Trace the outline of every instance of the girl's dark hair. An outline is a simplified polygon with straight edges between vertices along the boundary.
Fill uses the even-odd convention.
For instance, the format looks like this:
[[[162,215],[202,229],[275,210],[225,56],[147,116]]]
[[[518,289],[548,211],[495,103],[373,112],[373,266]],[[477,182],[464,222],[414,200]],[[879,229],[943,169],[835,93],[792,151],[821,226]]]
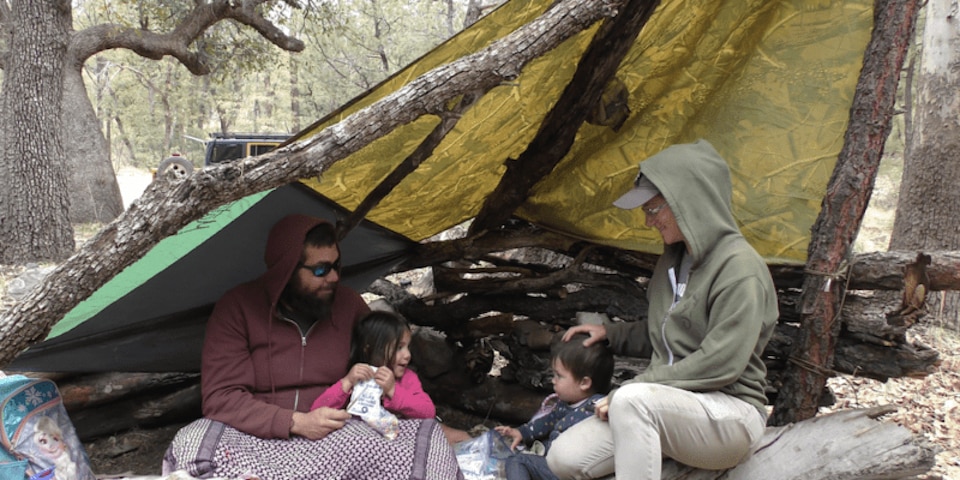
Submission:
[[[403,332],[411,330],[408,322],[399,315],[386,311],[371,311],[359,320],[355,325],[353,329],[350,353],[350,364],[365,363],[376,367],[385,366],[393,369],[396,352],[403,337]]]
[[[583,341],[590,337],[585,334],[577,334],[565,342],[561,341],[554,343],[551,349],[551,361],[555,359],[560,361],[566,369],[570,371],[574,379],[578,381],[585,377],[590,377],[592,381],[592,389],[595,393],[606,394],[610,390],[614,366],[614,357],[612,351],[602,342],[595,343],[588,347],[583,347]]]

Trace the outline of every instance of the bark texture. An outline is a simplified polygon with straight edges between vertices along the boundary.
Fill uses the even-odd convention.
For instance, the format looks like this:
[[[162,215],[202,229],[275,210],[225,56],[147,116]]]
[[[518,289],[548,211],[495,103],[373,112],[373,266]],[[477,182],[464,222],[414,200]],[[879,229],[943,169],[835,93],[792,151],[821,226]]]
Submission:
[[[904,166],[890,248],[896,250],[916,249],[953,250],[960,248],[960,216],[956,215],[956,206],[960,204],[960,190],[956,185],[956,179],[960,177],[960,120],[958,116],[960,105],[960,31],[956,1],[947,0],[929,0],[926,4],[920,68],[915,77],[916,95],[909,111],[913,114],[904,157]],[[931,296],[929,308],[936,313],[942,323],[960,329],[960,297],[954,292]]]
[[[80,68],[68,61],[64,70],[63,101],[63,147],[66,163],[67,185],[70,199],[69,218],[72,223],[109,223],[123,211],[124,206],[106,140],[100,129],[100,123],[90,101],[82,78]]]
[[[68,188],[65,175],[65,162],[62,144],[60,91],[63,85],[63,60],[66,54],[70,21],[70,2],[66,0],[22,0],[11,9],[12,34],[5,60],[2,91],[0,95],[0,143],[2,149],[0,164],[3,184],[0,190],[0,264],[19,264],[29,261],[60,261],[74,252],[73,228],[68,217]]]

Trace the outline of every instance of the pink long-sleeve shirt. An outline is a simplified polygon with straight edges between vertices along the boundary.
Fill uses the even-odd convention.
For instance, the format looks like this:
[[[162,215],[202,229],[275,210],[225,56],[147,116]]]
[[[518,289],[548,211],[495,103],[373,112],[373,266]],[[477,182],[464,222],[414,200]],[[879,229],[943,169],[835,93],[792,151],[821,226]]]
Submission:
[[[436,414],[436,408],[430,397],[423,389],[419,378],[413,371],[408,369],[401,378],[396,381],[394,394],[392,398],[383,397],[383,405],[389,411],[405,418],[434,418]],[[342,379],[327,389],[312,403],[311,410],[323,407],[328,407],[340,409],[344,408],[350,400],[351,392],[343,392]]]

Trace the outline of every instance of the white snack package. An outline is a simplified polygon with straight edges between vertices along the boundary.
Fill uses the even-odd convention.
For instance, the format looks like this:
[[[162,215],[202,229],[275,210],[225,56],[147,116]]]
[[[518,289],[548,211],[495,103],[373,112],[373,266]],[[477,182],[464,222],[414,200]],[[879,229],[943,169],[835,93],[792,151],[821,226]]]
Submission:
[[[347,409],[348,413],[361,417],[370,427],[382,434],[389,440],[395,439],[399,432],[399,423],[397,417],[382,406],[381,399],[383,392],[382,388],[377,384],[373,378],[359,383],[354,386]],[[370,368],[376,371],[377,369],[372,366]]]

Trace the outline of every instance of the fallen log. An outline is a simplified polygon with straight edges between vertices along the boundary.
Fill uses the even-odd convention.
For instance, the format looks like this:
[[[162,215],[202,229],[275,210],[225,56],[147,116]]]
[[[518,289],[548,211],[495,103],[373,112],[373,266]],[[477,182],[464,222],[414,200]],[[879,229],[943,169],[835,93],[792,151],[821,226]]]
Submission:
[[[58,381],[58,387],[64,407],[69,411],[76,411],[111,403],[127,397],[144,393],[152,394],[157,391],[168,391],[195,384],[199,378],[199,374],[191,373],[141,373],[108,372],[94,374],[74,376]]]
[[[152,428],[177,423],[185,423],[201,416],[201,398],[199,377],[192,384],[171,390],[156,392],[149,392],[139,395],[129,395],[115,402],[68,412],[80,440],[85,442],[92,439],[136,428]]]
[[[876,407],[871,409],[847,410],[817,417],[781,427],[770,427],[755,447],[751,457],[733,469],[722,471],[710,471],[694,469],[669,460],[665,462],[661,478],[673,480],[705,480],[714,479],[737,480],[774,479],[782,480],[883,479],[909,478],[927,472],[933,467],[937,450],[922,438],[895,424],[877,419],[896,410],[892,407]]]

